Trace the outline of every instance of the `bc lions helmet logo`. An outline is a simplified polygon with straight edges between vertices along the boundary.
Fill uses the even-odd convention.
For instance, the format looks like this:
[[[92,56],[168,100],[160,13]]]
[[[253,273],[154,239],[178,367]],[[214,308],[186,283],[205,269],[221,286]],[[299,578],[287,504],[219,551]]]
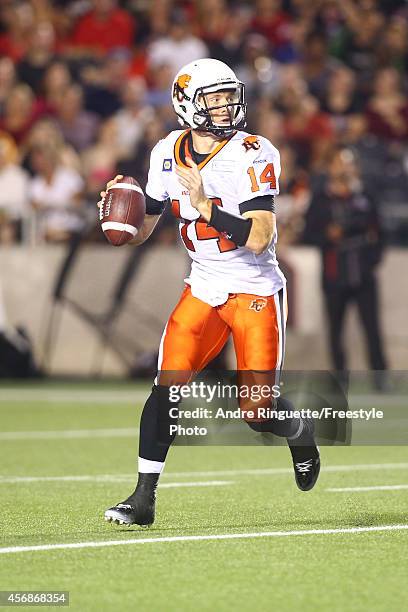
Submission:
[[[242,143],[246,151],[253,149],[257,150],[260,149],[260,144],[257,136],[250,135],[245,138]]]
[[[187,88],[191,80],[191,76],[187,74],[183,74],[178,77],[176,82],[174,84],[173,93],[173,97],[177,98],[178,101],[181,102],[185,99],[190,100],[185,94],[184,90]]]
[[[250,303],[249,309],[251,309],[257,312],[260,312],[267,304],[267,300],[263,298],[257,298],[259,299],[252,300],[251,305]]]

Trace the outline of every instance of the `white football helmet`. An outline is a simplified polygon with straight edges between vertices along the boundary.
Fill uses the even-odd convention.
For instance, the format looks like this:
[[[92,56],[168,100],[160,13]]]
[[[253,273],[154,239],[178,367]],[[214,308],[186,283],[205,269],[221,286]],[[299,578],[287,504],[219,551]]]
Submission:
[[[172,90],[172,99],[174,108],[180,124],[195,129],[212,132],[216,135],[227,136],[239,127],[244,127],[246,115],[245,86],[237,78],[233,70],[224,63],[215,59],[201,59],[192,62],[181,68],[174,80]],[[206,98],[207,94],[226,90],[232,92],[231,103],[209,107]],[[228,108],[230,120],[229,124],[218,124],[214,122],[211,116],[211,111],[222,108]]]

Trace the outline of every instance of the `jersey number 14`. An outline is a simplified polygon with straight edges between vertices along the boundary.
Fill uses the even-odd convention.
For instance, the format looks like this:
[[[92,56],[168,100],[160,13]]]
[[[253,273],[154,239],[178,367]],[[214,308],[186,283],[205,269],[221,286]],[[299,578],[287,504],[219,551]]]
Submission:
[[[276,179],[274,171],[273,163],[268,163],[260,175],[259,180],[259,183],[255,173],[254,167],[252,166],[248,168],[247,173],[249,175],[251,182],[251,191],[256,192],[260,190],[260,184],[269,183],[269,189],[276,189]]]
[[[182,218],[180,212],[180,201],[173,199],[171,203],[173,214],[183,222],[180,231],[182,239],[187,249],[194,252],[196,251],[194,244],[187,234],[188,227],[192,224],[194,224],[196,232],[197,240],[217,240],[218,249],[222,253],[237,249],[236,244],[214,228],[208,225],[207,221],[202,217],[196,220],[191,221],[187,221]],[[216,205],[222,207],[222,202],[220,198],[209,198]]]

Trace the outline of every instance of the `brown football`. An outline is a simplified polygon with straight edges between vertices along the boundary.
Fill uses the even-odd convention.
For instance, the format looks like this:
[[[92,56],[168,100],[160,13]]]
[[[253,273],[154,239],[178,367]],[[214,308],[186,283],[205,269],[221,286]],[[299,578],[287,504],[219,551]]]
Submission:
[[[107,190],[106,196],[103,200],[100,210],[100,217],[101,227],[108,241],[115,246],[120,246],[128,242],[135,237],[143,223],[146,209],[144,193],[139,184],[133,177],[126,176]]]

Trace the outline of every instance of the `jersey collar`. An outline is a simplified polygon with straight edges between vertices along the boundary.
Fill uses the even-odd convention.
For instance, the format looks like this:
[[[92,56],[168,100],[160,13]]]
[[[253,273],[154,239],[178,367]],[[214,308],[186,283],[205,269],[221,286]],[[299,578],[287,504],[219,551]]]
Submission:
[[[187,155],[192,157],[192,142],[191,129],[187,129],[178,137],[174,146],[174,155],[177,165],[185,168],[189,168],[185,161]],[[233,133],[233,134],[219,143],[216,148],[207,155],[208,156],[197,165],[200,170],[235,136],[236,132]]]

